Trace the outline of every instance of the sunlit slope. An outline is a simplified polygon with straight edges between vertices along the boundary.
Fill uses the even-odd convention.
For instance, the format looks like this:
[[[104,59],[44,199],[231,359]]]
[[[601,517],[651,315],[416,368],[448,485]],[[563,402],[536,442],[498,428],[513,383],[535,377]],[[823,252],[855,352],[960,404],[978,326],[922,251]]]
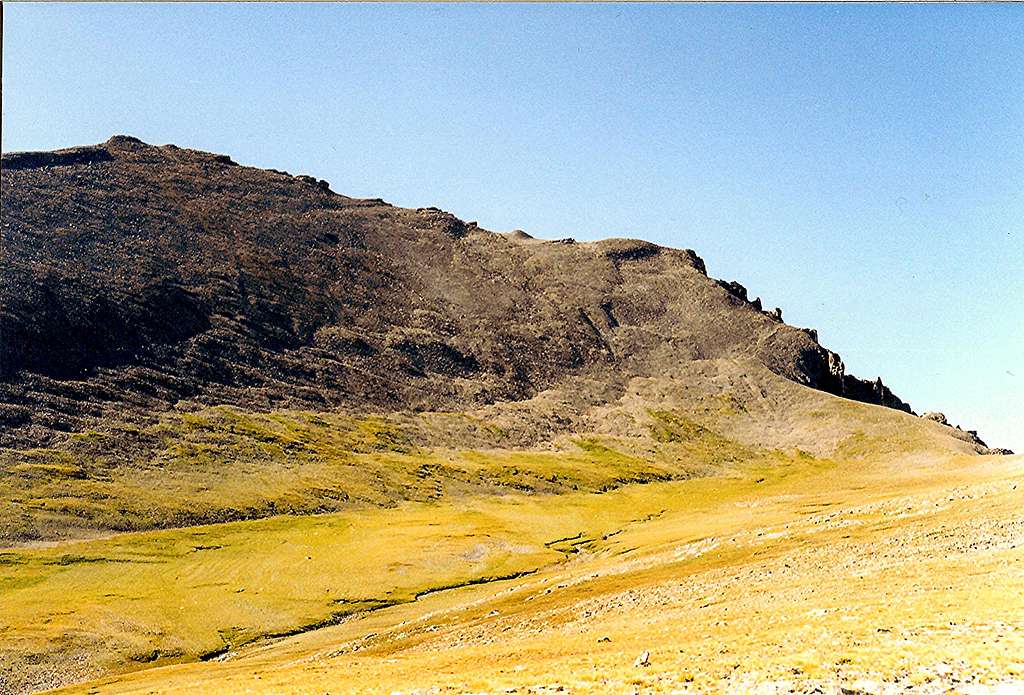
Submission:
[[[762,554],[817,553],[793,556],[803,571],[791,580],[812,584],[834,541],[853,559],[870,557],[891,533],[904,532],[902,515],[883,523],[892,500],[942,494],[950,488],[1016,480],[1019,459],[968,456],[969,446],[937,423],[813,391],[739,361],[708,361],[661,379],[633,379],[614,388],[583,383],[574,391],[547,392],[530,401],[461,414],[350,416],[294,412],[259,414],[221,408],[178,416],[141,435],[119,427],[78,437],[62,449],[8,456],[15,474],[29,466],[76,466],[81,472],[57,477],[38,467],[23,479],[5,477],[18,521],[37,530],[108,537],[12,546],[0,554],[0,690],[31,691],[139,668],[157,678],[217,679],[267,645],[267,669],[276,672],[305,641],[273,643],[280,636],[305,632],[312,649],[342,650],[347,628],[381,632],[432,610],[515,588],[507,599],[527,613],[513,626],[498,621],[498,632],[451,615],[412,641],[375,645],[412,660],[406,675],[365,670],[371,662],[333,662],[323,674],[284,669],[279,675],[300,691],[322,676],[332,689],[393,689],[424,668],[427,683],[448,683],[441,666],[463,673],[460,688],[487,688],[510,658],[556,675],[577,662],[558,663],[563,647],[622,656],[640,642],[594,642],[573,632],[575,604],[610,592],[655,590],[678,573],[696,576],[714,566],[720,574],[699,580],[742,589]],[[1015,497],[974,508],[974,523],[1003,528]],[[845,508],[854,508],[861,546],[818,519]],[[139,525],[187,527],[113,534],[112,511]],[[227,656],[223,665],[205,662],[176,676],[155,666]],[[214,524],[201,523],[231,509],[265,518]],[[525,651],[489,653],[499,636],[522,639]],[[601,609],[593,614],[624,631],[634,616]],[[50,507],[51,500],[77,501],[88,513]],[[471,628],[480,632],[475,646],[451,641]],[[186,691],[194,685],[155,681],[144,686]],[[941,525],[951,505],[937,505],[928,518]],[[109,437],[123,446],[90,450]],[[526,602],[532,587],[553,592]],[[688,630],[711,629],[692,615]],[[637,641],[644,636],[645,617],[635,627]],[[441,636],[460,651],[439,647]],[[61,454],[63,463],[39,462]],[[448,658],[469,658],[464,668]]]
[[[575,692],[667,692],[684,689],[745,692],[766,682],[793,688],[839,682],[874,692],[884,683],[920,687],[971,683],[1024,682],[1024,459],[959,458],[905,466],[864,462],[843,467],[796,465],[731,477],[635,486],[602,495],[572,495],[546,500],[540,514],[535,500],[508,499],[472,505],[476,524],[439,509],[434,516],[486,543],[523,542],[522,562],[502,566],[505,572],[548,561],[538,540],[567,534],[561,549],[576,551],[532,574],[419,596],[415,601],[358,614],[338,625],[230,653],[224,661],[164,667],[90,683],[89,692],[406,692],[438,686],[452,692],[525,692],[538,686]],[[641,653],[649,652],[648,666],[634,665]],[[526,521],[512,528],[495,521]],[[389,558],[402,556],[398,545]]]

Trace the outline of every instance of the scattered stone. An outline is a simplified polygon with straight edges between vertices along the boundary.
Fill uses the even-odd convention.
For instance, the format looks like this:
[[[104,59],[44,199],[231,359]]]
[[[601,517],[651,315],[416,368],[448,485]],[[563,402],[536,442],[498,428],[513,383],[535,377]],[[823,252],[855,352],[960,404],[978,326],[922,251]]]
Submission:
[[[640,668],[648,666],[649,660],[649,652],[645,649],[637,658],[634,663],[634,667]]]
[[[840,688],[841,695],[878,695],[882,692],[880,688],[880,684],[874,681],[864,679],[860,679],[849,685],[841,685]]]

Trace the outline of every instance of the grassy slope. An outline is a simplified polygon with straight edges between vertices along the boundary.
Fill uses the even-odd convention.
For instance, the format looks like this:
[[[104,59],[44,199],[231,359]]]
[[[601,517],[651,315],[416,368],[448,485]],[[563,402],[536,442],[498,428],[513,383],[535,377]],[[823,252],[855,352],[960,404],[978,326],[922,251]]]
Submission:
[[[744,487],[741,482],[812,465],[801,458],[786,465],[778,458],[739,476],[704,478],[687,484],[663,483],[626,487],[602,494],[579,493],[556,496],[516,495],[464,498],[455,503],[404,503],[395,509],[375,509],[305,517],[287,517],[117,536],[50,547],[8,551],[0,556],[0,584],[4,597],[4,661],[27,668],[37,653],[49,654],[49,668],[31,668],[43,682],[81,657],[82,675],[143,665],[156,660],[190,660],[263,637],[330,622],[350,612],[411,600],[424,591],[538,570],[584,547],[596,546],[628,527],[673,510],[712,510]]]
[[[426,595],[410,603],[361,614],[339,625],[244,650],[224,662],[170,666],[90,683],[89,692],[392,692],[439,686],[454,692],[524,692],[537,686],[564,687],[573,692],[668,692],[681,689],[748,692],[753,683],[799,686],[868,679],[936,689],[961,681],[990,682],[1024,678],[1024,523],[1021,518],[1024,458],[1007,459],[946,459],[928,467],[899,468],[867,462],[842,468],[798,464],[781,477],[767,470],[736,478],[695,480],[628,488],[603,495],[564,496],[538,516],[532,500],[486,502],[473,511],[485,518],[525,521],[508,530],[536,529],[542,538],[575,531],[590,539],[575,556],[523,577]],[[649,667],[634,667],[635,657],[649,650]],[[544,518],[543,530],[531,521]]]
[[[0,621],[0,650],[10,683],[42,684],[141,665],[157,660],[189,660],[262,637],[329,622],[355,610],[411,600],[420,592],[496,577],[532,571],[556,561],[582,543],[589,542],[684,500],[669,483],[653,483],[622,488],[605,493],[475,495],[429,502],[405,502],[388,509],[369,509],[314,516],[292,516],[138,533],[31,548],[11,549],[0,554],[0,588],[6,608]],[[577,453],[560,460],[554,453],[542,457],[567,476]],[[751,457],[764,468],[780,466],[788,458],[775,454]],[[584,478],[600,457],[576,472]],[[495,452],[496,467],[508,453]],[[705,478],[716,487],[726,479]]]
[[[103,430],[77,433],[48,449],[0,451],[0,547],[123,532],[262,518],[279,514],[311,514],[489,493],[599,491],[625,484],[715,474],[736,464],[781,451],[805,450],[820,457],[861,455],[883,450],[966,450],[940,426],[892,411],[838,399],[793,384],[754,364],[721,360],[684,365],[682,372],[662,379],[633,378],[617,397],[594,396],[585,383],[523,403],[497,405],[474,414],[440,413],[368,416],[290,411],[251,413],[223,406],[192,413],[168,413],[147,427],[110,422]]]
[[[557,491],[571,484],[598,486],[619,475],[665,474],[584,441],[556,455],[533,452],[507,452],[490,458],[491,465],[481,466],[481,452],[416,447],[399,425],[379,418],[356,418],[300,412],[246,413],[228,408],[215,408],[194,414],[165,416],[161,422],[144,430],[79,434],[61,448],[5,452],[7,474],[0,485],[0,495],[10,500],[5,526],[9,540],[27,540],[94,531],[126,531],[263,517],[284,513],[315,513],[352,507],[389,506],[405,500],[426,500],[438,497],[446,488],[488,490],[502,487]]]
[[[282,643],[283,654],[303,643],[324,650],[351,625],[387,626],[424,615],[435,604],[458,606],[470,596],[550,584],[564,574],[572,583],[607,568],[608,576],[581,594],[565,591],[555,613],[524,618],[545,636],[530,644],[530,663],[562,669],[550,650],[562,644],[567,616],[582,598],[698,572],[710,560],[724,582],[751,561],[750,553],[692,554],[708,538],[732,535],[752,540],[774,525],[800,520],[837,490],[844,505],[863,505],[894,496],[891,490],[948,485],[955,467],[921,469],[922,461],[948,461],[960,446],[930,423],[773,381],[767,390],[725,378],[721,389],[692,393],[670,381],[634,381],[619,402],[590,417],[589,434],[556,437],[541,450],[464,448],[468,444],[501,444],[523,413],[491,412],[485,417],[435,415],[387,419],[301,413],[248,414],[221,408],[190,415],[173,415],[144,432],[85,434],[52,451],[8,453],[7,466],[64,466],[64,474],[22,468],[3,478],[18,518],[38,531],[64,527],[85,535],[118,528],[117,519],[156,526],[204,521],[222,510],[256,510],[251,516],[265,516],[281,506],[258,507],[252,500],[292,500],[294,511],[315,511],[324,499],[342,500],[341,513],[250,520],[9,549],[0,553],[0,690],[37,689],[115,672],[151,667],[196,658],[373,611],[330,629]],[[341,687],[377,682],[383,690],[450,656],[445,646],[398,677],[373,671],[375,662],[342,663]],[[141,444],[128,461],[111,461],[110,436]],[[73,514],[40,503],[82,497],[93,511]],[[487,656],[480,683],[501,682],[489,664],[501,654],[474,647],[472,660]],[[175,678],[221,678],[220,666],[172,672]],[[519,579],[436,593],[439,589],[532,572]],[[805,547],[787,542],[766,546],[770,557]],[[286,669],[280,675],[295,685],[315,675]],[[444,450],[423,444],[440,438],[463,446]],[[445,639],[454,640],[467,629],[456,621]],[[479,666],[459,665],[469,678]],[[267,651],[271,671],[282,664]],[[971,483],[975,468],[960,471]],[[542,406],[529,417],[548,417]]]

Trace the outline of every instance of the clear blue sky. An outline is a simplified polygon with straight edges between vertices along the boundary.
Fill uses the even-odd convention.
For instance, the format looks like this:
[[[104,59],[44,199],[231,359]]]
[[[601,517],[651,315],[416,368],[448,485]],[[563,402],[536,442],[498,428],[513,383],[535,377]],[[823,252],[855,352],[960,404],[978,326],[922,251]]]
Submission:
[[[1024,448],[1024,5],[555,6],[419,5],[4,5],[3,150],[47,149],[102,141],[114,133],[230,154],[239,162],[325,177],[336,191],[411,206],[436,205],[492,230],[519,228],[543,237],[633,236],[697,250],[714,276],[739,280],[794,324],[819,328],[822,343],[841,353],[851,371],[866,378],[879,375],[918,410],[940,410],[994,444]]]

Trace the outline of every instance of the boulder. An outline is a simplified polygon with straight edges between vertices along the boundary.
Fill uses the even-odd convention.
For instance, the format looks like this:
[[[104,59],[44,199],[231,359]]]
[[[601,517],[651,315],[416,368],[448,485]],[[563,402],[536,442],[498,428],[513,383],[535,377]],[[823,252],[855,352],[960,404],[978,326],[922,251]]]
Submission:
[[[920,416],[924,419],[934,421],[939,423],[943,425],[949,426],[950,424],[944,414],[939,412],[927,412]]]

